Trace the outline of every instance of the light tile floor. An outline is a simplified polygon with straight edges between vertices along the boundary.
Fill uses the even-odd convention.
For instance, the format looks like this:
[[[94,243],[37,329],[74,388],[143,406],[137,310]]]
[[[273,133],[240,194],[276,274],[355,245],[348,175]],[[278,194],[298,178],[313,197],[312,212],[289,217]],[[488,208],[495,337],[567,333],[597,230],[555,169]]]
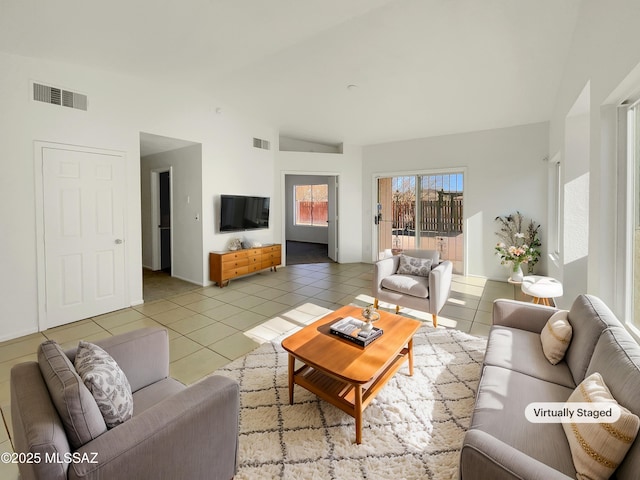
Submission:
[[[332,309],[349,304],[368,305],[373,302],[370,287],[373,269],[371,264],[330,264],[298,265],[280,268],[275,272],[264,272],[234,280],[225,288],[196,286],[178,282],[172,287],[161,284],[145,283],[145,298],[156,299],[142,305],[103,315],[0,343],[0,406],[4,423],[0,431],[0,451],[11,451],[9,378],[11,367],[16,363],[36,359],[36,349],[41,342],[52,338],[66,348],[75,347],[80,339],[92,341],[146,326],[167,327],[170,340],[170,375],[188,385],[211,373],[227,363],[251,351],[262,343],[300,326],[293,319],[282,320],[279,315],[303,304],[313,304]],[[497,298],[521,298],[522,294],[513,285],[472,277],[454,276],[450,298],[439,317],[439,326],[453,328],[477,335],[487,335],[491,322],[492,301]],[[0,478],[17,478],[17,467],[0,463]],[[400,313],[431,323],[431,315],[403,308]]]

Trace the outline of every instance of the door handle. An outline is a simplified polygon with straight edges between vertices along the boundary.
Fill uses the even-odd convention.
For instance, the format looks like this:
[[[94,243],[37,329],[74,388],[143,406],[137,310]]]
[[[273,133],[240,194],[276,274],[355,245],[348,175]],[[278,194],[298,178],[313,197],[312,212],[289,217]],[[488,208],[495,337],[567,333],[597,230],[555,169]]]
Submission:
[[[116,239],[115,242],[115,244],[119,245],[123,243],[123,240],[121,239]]]

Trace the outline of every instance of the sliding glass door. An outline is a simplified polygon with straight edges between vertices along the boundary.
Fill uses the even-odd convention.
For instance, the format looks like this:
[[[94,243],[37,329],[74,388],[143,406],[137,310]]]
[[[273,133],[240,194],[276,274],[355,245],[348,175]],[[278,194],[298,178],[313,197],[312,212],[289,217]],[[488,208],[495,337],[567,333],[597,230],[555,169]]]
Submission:
[[[392,252],[415,248],[415,177],[407,176],[400,177],[388,177],[378,179],[378,217],[377,221],[378,227],[378,248],[381,255]]]
[[[463,211],[463,172],[386,177],[378,178],[377,228],[378,232],[378,258],[407,249],[427,249],[440,251],[441,258],[453,261],[455,273],[462,273],[464,260]]]

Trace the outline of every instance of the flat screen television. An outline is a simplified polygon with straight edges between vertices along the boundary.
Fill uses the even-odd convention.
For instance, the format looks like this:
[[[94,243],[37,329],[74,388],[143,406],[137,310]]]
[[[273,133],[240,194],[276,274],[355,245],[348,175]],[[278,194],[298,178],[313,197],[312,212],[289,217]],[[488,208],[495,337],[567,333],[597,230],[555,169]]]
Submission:
[[[269,214],[270,198],[266,197],[231,195],[226,195],[222,194],[220,198],[220,232],[229,232],[269,228]]]

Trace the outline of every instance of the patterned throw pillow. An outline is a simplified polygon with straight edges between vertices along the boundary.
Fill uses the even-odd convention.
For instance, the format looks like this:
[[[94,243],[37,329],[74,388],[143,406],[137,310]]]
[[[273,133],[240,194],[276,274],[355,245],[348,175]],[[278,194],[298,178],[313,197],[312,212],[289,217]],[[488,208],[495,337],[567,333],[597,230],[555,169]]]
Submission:
[[[563,359],[572,337],[572,327],[568,320],[568,311],[564,310],[560,310],[552,315],[541,332],[540,338],[544,355],[551,364],[555,365]]]
[[[124,373],[115,361],[108,353],[98,346],[81,340],[79,344],[75,359],[75,368],[86,386],[92,394],[96,401],[108,428],[112,428],[131,418],[133,414],[133,398],[130,385]]]
[[[430,259],[411,257],[404,254],[400,255],[399,265],[397,273],[411,275],[428,277],[431,270],[432,260]]]
[[[620,406],[621,414],[618,420],[612,423],[563,423],[562,425],[568,440],[573,461],[577,474],[577,478],[581,480],[588,480],[609,479],[626,455],[637,435],[640,425],[640,419],[626,408]],[[593,373],[578,386],[566,402],[597,402],[618,404],[599,373]]]

